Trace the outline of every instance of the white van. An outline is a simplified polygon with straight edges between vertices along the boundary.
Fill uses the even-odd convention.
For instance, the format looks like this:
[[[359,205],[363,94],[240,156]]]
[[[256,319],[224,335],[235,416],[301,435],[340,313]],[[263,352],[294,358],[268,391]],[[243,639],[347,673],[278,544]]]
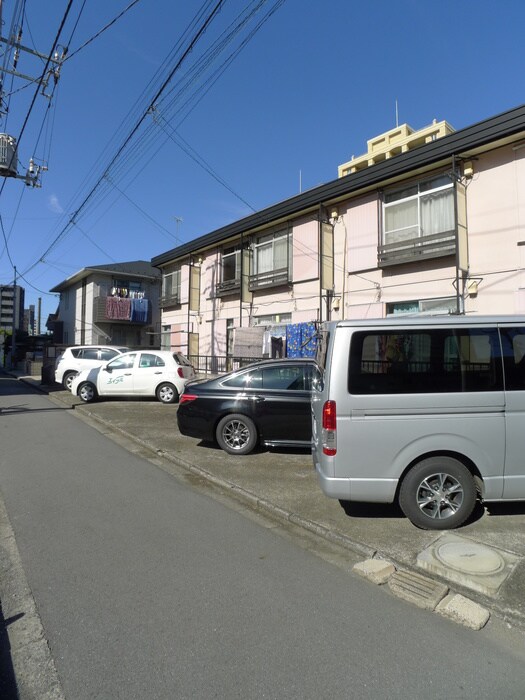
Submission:
[[[525,500],[525,317],[431,317],[399,317],[325,323],[320,330],[317,360],[322,372],[319,384],[312,392],[313,433],[312,438],[313,459],[324,494],[342,501],[389,503],[397,500],[406,516],[418,527],[437,530],[457,528],[469,518],[478,498],[487,501]]]

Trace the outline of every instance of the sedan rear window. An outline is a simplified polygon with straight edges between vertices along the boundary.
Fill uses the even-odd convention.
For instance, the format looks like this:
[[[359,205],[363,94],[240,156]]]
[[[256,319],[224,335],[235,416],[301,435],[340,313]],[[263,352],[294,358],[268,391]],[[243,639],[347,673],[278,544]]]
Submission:
[[[260,369],[257,370],[249,371],[234,376],[223,382],[223,385],[229,387],[250,389],[257,388],[262,388],[262,373]]]
[[[265,389],[284,390],[305,390],[304,374],[302,366],[289,366],[287,367],[273,367],[263,369],[263,382],[262,384]]]

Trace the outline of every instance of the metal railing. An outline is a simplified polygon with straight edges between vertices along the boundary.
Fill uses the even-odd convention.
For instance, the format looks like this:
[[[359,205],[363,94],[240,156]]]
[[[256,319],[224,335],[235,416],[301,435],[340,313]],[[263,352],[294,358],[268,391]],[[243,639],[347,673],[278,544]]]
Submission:
[[[455,231],[451,231],[414,238],[391,243],[378,246],[378,266],[383,267],[421,260],[451,255],[456,252],[456,236]]]
[[[276,269],[270,271],[251,275],[249,277],[249,288],[251,291],[255,291],[259,289],[268,287],[286,285],[291,283],[289,275],[288,267],[284,268]]]
[[[188,359],[193,366],[197,374],[212,375],[219,375],[231,371],[239,369],[247,365],[257,361],[263,358],[230,357],[224,356],[194,355],[188,355]]]
[[[237,279],[228,280],[217,283],[215,289],[215,293],[217,297],[231,295],[239,293],[241,286],[241,282],[240,278],[235,278]]]

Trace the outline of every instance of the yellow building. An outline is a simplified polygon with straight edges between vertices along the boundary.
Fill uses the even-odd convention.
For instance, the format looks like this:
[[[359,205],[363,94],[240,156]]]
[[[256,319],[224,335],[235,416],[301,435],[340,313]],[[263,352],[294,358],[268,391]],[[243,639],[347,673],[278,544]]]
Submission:
[[[338,178],[343,177],[390,158],[436,140],[455,131],[446,121],[437,122],[435,119],[432,124],[419,130],[415,131],[407,124],[403,124],[367,141],[367,153],[357,157],[352,156],[351,160],[338,166]]]

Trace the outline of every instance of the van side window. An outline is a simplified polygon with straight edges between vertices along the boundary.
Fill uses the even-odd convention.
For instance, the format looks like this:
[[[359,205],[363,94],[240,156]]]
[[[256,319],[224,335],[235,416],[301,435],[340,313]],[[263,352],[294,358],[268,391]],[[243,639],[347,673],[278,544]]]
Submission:
[[[496,329],[425,329],[418,330],[398,330],[379,332],[360,331],[352,334],[349,375],[349,392],[353,394],[388,394],[474,392],[503,390],[503,383],[499,337]]]
[[[503,357],[505,378],[505,388],[510,391],[521,390],[525,390],[525,328],[500,328]]]
[[[326,369],[326,365],[327,353],[330,341],[330,332],[323,329],[318,332],[317,339],[317,344],[315,360],[319,368],[323,371]]]

